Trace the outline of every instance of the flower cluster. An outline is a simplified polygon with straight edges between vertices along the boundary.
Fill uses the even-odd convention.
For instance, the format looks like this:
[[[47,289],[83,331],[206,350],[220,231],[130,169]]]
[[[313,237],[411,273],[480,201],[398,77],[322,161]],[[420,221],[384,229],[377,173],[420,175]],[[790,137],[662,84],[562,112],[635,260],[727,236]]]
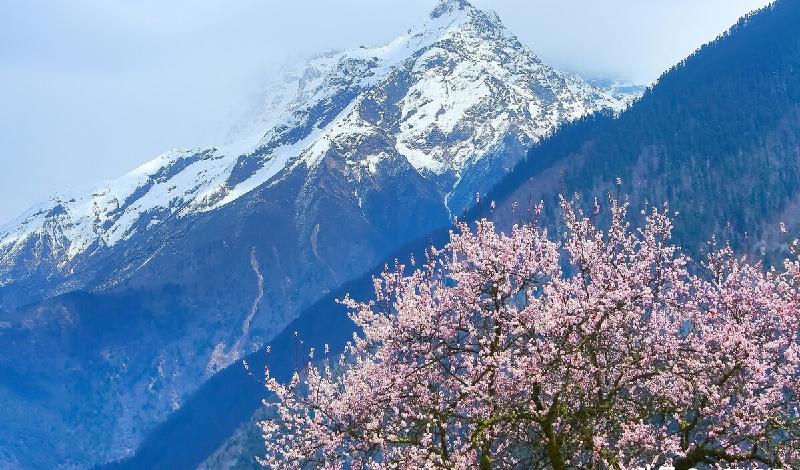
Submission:
[[[631,228],[626,204],[609,201],[610,220],[604,228],[567,201],[562,202],[564,232],[556,238],[534,223],[514,227],[508,236],[497,232],[492,222],[484,220],[471,227],[462,223],[442,250],[431,249],[424,265],[410,272],[398,264],[375,279],[376,299],[366,302],[343,299],[360,330],[337,361],[312,362],[286,385],[267,376],[267,388],[276,395],[269,418],[261,423],[267,450],[260,462],[270,468],[531,468],[535,469],[672,467],[680,469],[707,466],[796,466],[800,464],[800,432],[798,406],[800,355],[800,262],[791,259],[778,271],[736,257],[728,247],[716,251],[697,264],[670,242],[672,222],[663,209],[647,213],[641,228]]]

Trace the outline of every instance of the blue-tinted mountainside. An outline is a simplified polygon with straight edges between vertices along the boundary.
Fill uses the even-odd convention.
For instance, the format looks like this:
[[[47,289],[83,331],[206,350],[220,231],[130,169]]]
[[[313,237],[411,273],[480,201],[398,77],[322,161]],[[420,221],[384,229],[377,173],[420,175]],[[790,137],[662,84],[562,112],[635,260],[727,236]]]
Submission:
[[[678,212],[677,235],[685,242],[704,239],[716,232],[748,249],[762,243],[777,244],[777,220],[785,220],[796,235],[800,218],[792,215],[800,203],[800,29],[800,1],[784,0],[748,18],[666,74],[642,99],[620,116],[594,116],[568,126],[553,137],[531,149],[526,159],[484,199],[499,202],[491,216],[506,224],[526,218],[529,201],[546,200],[551,210],[560,191],[581,192],[586,198],[615,191],[630,192],[635,206],[669,200]],[[203,387],[189,399],[187,406],[150,436],[135,458],[123,464],[123,468],[159,467],[167,468],[196,463],[212,450],[213,439],[199,441],[205,429],[229,417],[244,416],[258,407],[259,385],[246,380],[242,367],[225,369],[216,382]],[[292,371],[295,344],[291,332],[298,331],[306,346],[319,347],[326,342],[339,347],[348,336],[348,320],[334,299],[350,291],[357,299],[370,295],[371,280],[367,275],[320,300],[274,341],[270,364],[279,377],[287,377]],[[207,461],[208,468],[248,468],[253,465],[252,454],[260,451],[257,429],[249,421]],[[386,260],[403,259],[429,245],[441,245],[448,235],[444,230],[421,238],[416,244],[404,246]],[[486,203],[464,215],[469,219],[490,214]],[[253,364],[263,364],[263,352],[251,357]],[[616,189],[616,177],[623,179],[622,189]],[[179,445],[187,440],[198,444],[190,447]]]
[[[784,239],[777,233],[781,221],[786,223],[791,234],[800,231],[800,33],[800,1],[783,0],[740,21],[729,33],[703,48],[662,76],[657,85],[645,93],[642,99],[620,116],[596,115],[569,125],[552,138],[532,148],[526,158],[492,196],[503,201],[499,218],[509,219],[511,202],[546,199],[551,210],[558,191],[579,192],[588,197],[615,191],[616,177],[622,178],[621,192],[630,193],[635,206],[667,202],[679,213],[676,229],[679,240],[693,248],[713,235],[733,241],[738,247],[775,249]]]

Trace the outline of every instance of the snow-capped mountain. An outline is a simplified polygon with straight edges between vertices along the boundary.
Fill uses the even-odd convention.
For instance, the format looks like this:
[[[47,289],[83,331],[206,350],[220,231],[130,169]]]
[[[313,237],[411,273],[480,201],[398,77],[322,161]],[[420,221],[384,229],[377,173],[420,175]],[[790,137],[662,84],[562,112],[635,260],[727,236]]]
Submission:
[[[289,67],[270,86],[257,110],[233,130],[231,140],[216,148],[171,150],[122,177],[85,191],[56,195],[0,229],[0,335],[4,335],[0,365],[11,370],[28,363],[18,358],[48,350],[59,356],[53,370],[47,361],[25,370],[39,378],[42,389],[63,399],[26,407],[28,414],[49,422],[53,433],[69,430],[81,419],[82,431],[50,456],[57,462],[68,458],[80,465],[129,454],[143,433],[177,407],[205,378],[273,338],[302,310],[333,288],[363,273],[395,249],[447,224],[521,160],[529,146],[566,122],[602,109],[623,109],[629,99],[595,88],[579,77],[555,70],[543,63],[490,13],[475,8],[463,0],[442,0],[420,24],[384,46],[325,53]],[[30,446],[21,444],[21,458],[44,458],[34,444],[50,437],[40,428],[0,411],[10,436],[31,435]],[[89,388],[98,402],[84,405],[69,394]],[[94,345],[77,347],[65,350],[61,342],[80,338]],[[0,386],[0,403],[15,403],[15,395]],[[76,291],[91,292],[92,299],[55,296]],[[103,305],[103,311],[88,313],[87,305]],[[38,466],[51,466],[52,461],[36,460]]]
[[[300,165],[311,172],[333,158],[348,178],[357,199],[362,180],[371,178],[382,164],[407,165],[441,189],[443,200],[450,211],[463,209],[476,191],[485,190],[518,159],[522,150],[563,123],[600,109],[624,107],[625,99],[618,93],[604,93],[577,77],[550,69],[503,27],[497,15],[476,9],[463,1],[451,0],[440,3],[422,24],[384,46],[323,54],[310,60],[304,67],[289,69],[265,100],[263,112],[238,133],[238,141],[207,150],[187,149],[169,151],[119,179],[101,184],[86,193],[58,195],[0,230],[0,285],[8,285],[26,274],[19,261],[30,250],[35,259],[29,270],[47,262],[60,274],[73,274],[77,257],[90,255],[160,224],[164,219],[215,210],[262,186],[279,184]]]

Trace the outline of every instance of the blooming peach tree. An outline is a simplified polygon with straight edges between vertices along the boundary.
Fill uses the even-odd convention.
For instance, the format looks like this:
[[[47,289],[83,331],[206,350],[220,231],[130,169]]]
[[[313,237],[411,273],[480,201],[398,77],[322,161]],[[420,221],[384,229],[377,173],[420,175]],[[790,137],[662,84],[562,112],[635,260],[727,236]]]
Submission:
[[[800,265],[795,258],[776,271],[734,256],[729,248],[714,250],[702,263],[695,263],[670,242],[672,224],[664,209],[644,214],[642,228],[631,228],[626,204],[610,201],[610,223],[600,224],[564,200],[562,233],[555,237],[533,223],[514,227],[507,236],[497,232],[491,221],[460,225],[443,250],[430,249],[425,265],[412,270],[398,264],[374,280],[376,297],[367,303],[344,299],[360,332],[337,360],[312,361],[286,385],[267,376],[267,387],[275,396],[271,418],[261,423],[267,448],[260,464],[273,468],[459,468],[606,469],[674,467],[795,467],[800,466],[800,416],[798,412],[800,353]]]

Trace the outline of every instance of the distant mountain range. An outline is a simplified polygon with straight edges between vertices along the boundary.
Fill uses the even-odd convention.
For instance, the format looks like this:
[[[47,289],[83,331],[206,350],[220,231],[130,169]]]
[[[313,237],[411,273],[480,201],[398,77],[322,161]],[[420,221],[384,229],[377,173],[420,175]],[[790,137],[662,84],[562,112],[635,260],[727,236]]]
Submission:
[[[625,103],[629,104],[644,94],[648,86],[627,80],[611,79],[590,79],[585,80],[591,85],[610,94],[613,97]]]
[[[326,53],[288,67],[269,88],[259,109],[232,132],[233,140],[216,148],[171,150],[122,177],[85,191],[55,195],[0,229],[0,442],[0,466],[28,468],[78,468],[130,455],[153,427],[183,405],[188,396],[217,372],[274,339],[309,306],[346,281],[358,278],[396,249],[444,226],[474,204],[476,194],[488,191],[524,159],[528,148],[569,122],[603,110],[619,115],[642,90],[609,82],[593,86],[581,78],[546,66],[506,28],[495,14],[476,9],[464,0],[444,0],[417,26],[384,46]]]

